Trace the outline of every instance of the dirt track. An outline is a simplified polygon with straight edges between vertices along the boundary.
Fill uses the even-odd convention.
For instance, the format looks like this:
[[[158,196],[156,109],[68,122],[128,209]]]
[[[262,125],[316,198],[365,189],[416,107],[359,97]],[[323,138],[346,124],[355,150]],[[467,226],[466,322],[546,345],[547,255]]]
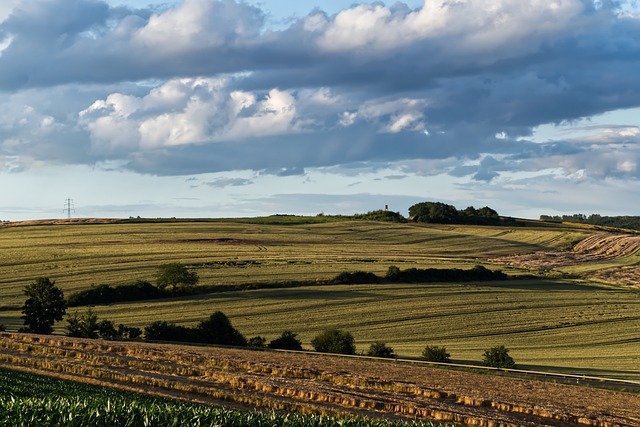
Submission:
[[[392,418],[403,417],[463,422],[472,425],[497,426],[640,426],[640,395],[531,380],[523,380],[434,368],[379,362],[345,359],[327,356],[139,343],[124,343],[4,333],[0,333],[0,365],[18,367],[62,377],[214,403],[224,403],[289,411],[342,413]]]

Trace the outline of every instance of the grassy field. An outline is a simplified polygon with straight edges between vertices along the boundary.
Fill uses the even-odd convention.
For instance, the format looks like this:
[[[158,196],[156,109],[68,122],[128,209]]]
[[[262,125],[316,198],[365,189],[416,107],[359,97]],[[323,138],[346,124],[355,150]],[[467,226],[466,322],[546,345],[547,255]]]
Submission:
[[[25,227],[0,227],[0,245],[3,255],[0,263],[0,306],[17,308],[23,301],[22,289],[36,277],[50,277],[68,294],[98,284],[122,284],[140,279],[153,281],[158,265],[169,262],[181,262],[195,266],[204,285],[327,279],[343,271],[364,270],[382,274],[392,264],[404,269],[410,267],[470,267],[490,257],[506,254],[531,252],[535,250],[564,248],[594,231],[569,228],[515,228],[402,224],[350,221],[316,223],[266,224],[235,220],[226,221],[29,226]]]
[[[496,284],[466,284],[311,286],[288,289],[269,289],[201,295],[178,299],[94,307],[100,317],[140,328],[157,319],[192,325],[221,309],[246,337],[260,335],[272,340],[286,328],[298,333],[307,349],[313,336],[327,327],[338,326],[353,333],[360,351],[365,351],[372,341],[385,341],[403,356],[419,356],[426,345],[446,345],[454,360],[480,362],[484,350],[493,345],[505,344],[519,364],[573,372],[631,378],[640,378],[640,293],[631,289],[599,287],[560,279],[563,269],[559,269],[544,280],[519,280]],[[52,278],[67,294],[98,284],[119,284],[141,279],[152,281],[158,265],[174,261],[189,264],[197,270],[203,285],[326,280],[343,271],[365,270],[383,275],[391,264],[403,269],[411,267],[470,268],[479,263],[517,275],[530,272],[491,264],[490,259],[497,256],[541,250],[561,250],[596,231],[590,229],[566,227],[494,227],[399,224],[350,221],[312,222],[283,218],[275,222],[242,220],[9,227],[0,228],[0,246],[3,250],[0,269],[0,323],[15,331],[20,325],[20,306],[24,299],[21,290],[37,276]],[[636,263],[635,255],[615,263]],[[564,271],[579,271],[578,267],[568,267]],[[62,333],[63,322],[57,328]]]

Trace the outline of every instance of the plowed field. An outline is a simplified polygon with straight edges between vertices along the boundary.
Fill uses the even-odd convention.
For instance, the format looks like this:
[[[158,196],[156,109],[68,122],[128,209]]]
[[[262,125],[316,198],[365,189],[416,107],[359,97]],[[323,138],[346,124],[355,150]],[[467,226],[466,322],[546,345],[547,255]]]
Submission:
[[[56,376],[208,402],[270,408],[285,411],[350,413],[375,417],[402,417],[456,421],[472,425],[497,426],[640,426],[640,395],[578,386],[563,385],[535,380],[524,380],[388,362],[362,361],[329,356],[139,343],[123,343],[3,333],[0,337],[0,365],[31,370]]]

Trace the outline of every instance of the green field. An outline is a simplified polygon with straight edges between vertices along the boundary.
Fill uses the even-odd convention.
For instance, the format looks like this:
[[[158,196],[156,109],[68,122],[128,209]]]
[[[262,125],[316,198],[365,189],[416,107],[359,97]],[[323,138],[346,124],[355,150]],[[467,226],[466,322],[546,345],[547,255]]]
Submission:
[[[141,328],[158,319],[192,326],[216,310],[222,310],[246,337],[260,335],[270,340],[288,328],[298,333],[307,349],[315,333],[335,325],[353,333],[359,351],[366,351],[371,341],[385,341],[401,356],[419,356],[426,345],[446,345],[454,360],[479,362],[488,346],[506,344],[519,365],[581,373],[640,379],[640,294],[637,290],[600,286],[560,278],[573,267],[551,271],[545,279],[473,284],[394,284],[314,286],[214,293],[174,299],[94,307],[100,317]],[[270,223],[233,220],[219,221],[11,227],[0,228],[0,245],[4,252],[0,265],[0,323],[14,330],[21,326],[19,318],[23,287],[39,276],[51,277],[67,294],[98,284],[122,284],[139,279],[152,280],[158,265],[168,262],[182,262],[195,268],[205,286],[233,284],[328,280],[340,272],[362,270],[383,275],[391,264],[404,269],[411,267],[471,268],[478,263],[516,275],[533,273],[491,264],[490,259],[501,255],[568,248],[572,243],[595,232],[589,229],[566,227],[515,227],[445,226],[354,221]],[[633,256],[616,263],[637,262]],[[63,321],[57,329],[63,333]]]

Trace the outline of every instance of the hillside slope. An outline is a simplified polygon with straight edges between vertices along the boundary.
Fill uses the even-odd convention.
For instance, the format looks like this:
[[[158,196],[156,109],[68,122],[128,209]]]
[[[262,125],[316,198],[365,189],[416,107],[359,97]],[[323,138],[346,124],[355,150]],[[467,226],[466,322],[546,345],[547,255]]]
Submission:
[[[57,376],[209,402],[225,401],[229,403],[303,412],[336,412],[381,417],[404,417],[453,421],[479,425],[504,426],[554,426],[591,425],[640,426],[640,395],[530,380],[523,380],[426,367],[338,358],[332,356],[296,354],[141,343],[124,343],[0,333],[0,366],[29,369]]]

